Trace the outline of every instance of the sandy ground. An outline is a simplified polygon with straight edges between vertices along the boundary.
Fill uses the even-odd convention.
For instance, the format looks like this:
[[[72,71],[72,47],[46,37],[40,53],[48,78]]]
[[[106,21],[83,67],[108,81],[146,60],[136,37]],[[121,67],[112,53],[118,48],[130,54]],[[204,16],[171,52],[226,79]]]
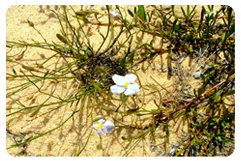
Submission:
[[[91,129],[90,121],[87,117],[89,110],[85,110],[81,114],[75,115],[74,119],[70,119],[64,126],[54,131],[27,144],[27,147],[20,147],[9,149],[8,154],[15,156],[71,156],[75,155],[79,148],[84,146]],[[44,38],[49,41],[59,42],[55,35],[60,32],[60,27],[57,20],[49,9],[59,12],[59,6],[11,6],[6,13],[6,40],[13,41],[23,40],[29,42],[33,39],[36,41],[42,41],[41,36],[32,28],[27,23],[28,19],[33,22],[36,28],[40,31]],[[157,156],[163,154],[163,145],[159,142],[153,143],[149,136],[139,140],[131,141],[125,141],[121,139],[122,136],[131,135],[138,131],[120,130],[122,131],[115,130],[112,134],[104,135],[100,138],[95,132],[92,133],[89,141],[84,150],[80,156]],[[27,115],[15,120],[10,123],[10,129],[12,133],[17,134],[24,133],[25,137],[30,137],[37,133],[43,133],[57,126],[70,116],[74,107],[65,106],[55,112],[40,118],[31,118]],[[143,85],[152,84],[156,84],[151,77],[167,88],[174,82],[167,79],[167,72],[160,71],[161,67],[160,61],[160,57],[156,57],[151,64],[145,63],[141,70],[137,72]],[[31,87],[19,93],[13,98],[20,100],[23,104],[30,105],[38,105],[42,103],[46,100],[46,96],[40,94],[36,94],[36,88]],[[30,66],[44,58],[47,58],[53,54],[53,52],[32,48],[27,48],[23,58],[20,61]],[[60,97],[64,97],[67,90],[75,91],[70,86],[71,82],[63,82],[57,86],[56,92]],[[91,28],[92,30],[89,36],[91,40],[97,46],[101,43],[99,35],[96,32],[96,26],[86,26],[86,29]],[[152,38],[152,35],[138,33],[135,39],[140,42],[145,42]],[[7,72],[11,71],[13,67],[18,72],[21,66],[7,63]],[[7,81],[6,88],[16,86],[20,81]],[[7,99],[7,108],[11,107],[18,108],[17,103],[11,103],[11,100]],[[172,133],[170,137],[170,143],[175,143],[178,139],[176,134]],[[46,92],[50,91],[55,86],[50,83],[44,86]],[[12,138],[6,135],[7,143],[7,147],[13,144]],[[102,9],[103,6],[91,6],[104,13],[108,12]],[[200,15],[201,6],[196,7],[196,19]],[[180,6],[176,6],[176,14],[182,15]],[[200,81],[192,80],[191,85],[198,85]],[[51,69],[57,60],[53,59],[53,64],[49,63],[49,69]],[[153,102],[149,102],[146,108],[153,108]],[[130,123],[137,118],[129,118],[125,123]],[[133,6],[121,6],[125,9],[130,8],[132,11]],[[104,33],[107,29],[103,27],[98,30]],[[97,148],[102,138],[102,149]],[[46,108],[42,108],[41,114],[49,110]],[[184,60],[183,66],[187,66],[188,60]],[[9,53],[13,55],[20,50],[16,50]],[[171,144],[167,146],[168,151],[172,147]],[[89,6],[84,6],[84,8],[92,8]],[[156,45],[158,48],[158,40],[157,38]],[[80,6],[74,6],[76,10]],[[166,68],[166,60],[163,67]],[[7,120],[8,121],[13,117],[8,117]],[[166,55],[162,56],[165,60]],[[48,102],[55,101],[50,99]],[[110,116],[108,119],[112,121]],[[146,7],[147,11],[150,8]]]

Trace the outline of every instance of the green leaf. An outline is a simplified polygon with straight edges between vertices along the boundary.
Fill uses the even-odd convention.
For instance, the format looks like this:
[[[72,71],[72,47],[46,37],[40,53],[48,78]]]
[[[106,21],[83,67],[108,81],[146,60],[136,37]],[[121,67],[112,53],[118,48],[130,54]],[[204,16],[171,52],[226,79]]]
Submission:
[[[234,33],[235,31],[235,23],[231,26],[228,37]]]
[[[202,74],[201,73],[201,77],[205,83],[205,79],[206,80],[204,75]]]
[[[79,16],[84,16],[88,15],[88,12],[82,11],[78,11],[74,13]]]
[[[192,147],[194,145],[196,141],[195,136],[191,142]]]
[[[159,106],[155,99],[153,100],[155,105],[159,108]],[[153,110],[152,109],[152,111],[153,111]]]
[[[147,115],[149,114],[135,114],[138,116],[142,116]]]
[[[233,9],[230,7],[229,6],[228,15],[228,26],[229,26],[233,18],[232,13]]]
[[[129,140],[130,142],[131,138],[125,138],[124,136],[120,137],[124,140]]]
[[[194,90],[194,94],[197,98],[196,90],[195,88]]]
[[[91,23],[86,17],[85,15],[83,18],[83,21],[86,23]]]
[[[190,109],[192,112],[194,117],[197,117],[198,114],[199,113],[191,108]]]
[[[178,18],[176,18],[173,23],[173,27],[172,30],[173,32],[176,28],[176,24],[178,20]],[[177,27],[177,29],[178,29],[178,28]]]
[[[122,19],[124,20],[122,22],[127,25],[131,23],[126,19]]]
[[[139,7],[139,11],[143,19],[147,22],[147,19],[145,10],[144,5],[142,5]]]
[[[201,33],[200,32],[202,29],[202,24],[199,24],[198,28],[197,33]]]
[[[28,20],[27,21],[30,27],[34,27],[34,23]]]
[[[103,107],[105,106],[102,107],[100,108],[108,112],[114,112],[115,110],[109,107]]]
[[[146,58],[147,57],[145,52],[142,52],[141,55],[142,58]]]
[[[212,4],[212,8],[209,4],[208,7],[211,12],[212,10],[213,12],[213,8],[214,6]]]
[[[190,20],[195,16],[196,12],[194,12],[197,6],[198,5],[195,5],[189,15],[189,20]]]
[[[184,142],[178,141],[177,140],[178,143],[184,146],[186,145]]]
[[[128,9],[128,12],[133,18],[134,16],[133,12]]]
[[[234,52],[227,48],[227,50],[234,58],[234,55],[235,57]]]
[[[217,102],[219,102],[221,98],[222,97],[217,94],[215,94],[215,98]]]
[[[182,6],[181,9],[185,18],[186,18],[186,13],[183,8]]]
[[[177,118],[185,113],[185,111],[181,111],[178,113],[173,117],[174,119]]]
[[[98,15],[100,14],[96,13],[94,14],[96,21],[97,19],[98,23],[101,23],[98,18]]]
[[[224,127],[226,126],[225,122],[221,122],[221,126]]]
[[[229,91],[229,92],[226,96],[235,94],[235,90],[233,90]]]
[[[204,16],[206,12],[205,8],[203,7],[202,6],[201,17],[200,22],[200,26],[201,26]]]
[[[97,117],[92,120],[92,124],[95,122],[99,121],[100,119],[104,119],[104,117],[102,116],[98,116],[100,117]]]
[[[227,32],[226,30],[224,41],[226,41],[228,37],[232,34],[231,31],[232,30],[228,30]],[[233,28],[232,32],[234,32],[234,25]]]
[[[195,134],[195,140],[199,143],[203,142],[202,141],[198,139],[198,138]]]
[[[204,128],[203,131],[210,139],[210,134],[208,132],[208,130],[207,132]]]
[[[45,78],[48,74],[49,72],[49,69],[44,75]]]
[[[56,34],[56,37],[62,42],[66,44],[68,44],[68,41],[65,39],[67,38],[65,38],[61,35],[60,34]]]
[[[190,13],[190,5],[187,5],[187,15],[191,14]]]
[[[158,89],[155,85],[149,84],[151,85],[146,85],[149,87],[153,89],[158,91]]]
[[[11,62],[17,62],[15,60],[11,59],[7,56],[6,57],[6,61]]]
[[[201,96],[204,92],[205,91],[203,87],[200,87],[198,90],[198,96]]]
[[[96,83],[92,82],[93,85],[97,90],[101,91],[101,89]]]
[[[15,69],[13,67],[12,72],[16,75],[17,75]]]
[[[147,134],[148,131],[144,131],[142,132],[136,133],[138,134],[133,137],[134,138],[139,138],[146,134]]]
[[[134,52],[131,52],[129,60],[131,64],[133,64],[134,56]]]
[[[182,154],[182,152],[183,154],[185,150],[186,149],[182,150],[178,152],[177,152],[175,156],[178,156]]]
[[[42,106],[38,106],[36,110],[29,116],[32,117],[36,115],[37,115],[40,110]]]
[[[209,125],[213,126],[216,122],[209,122]]]
[[[192,47],[188,47],[187,49],[189,52],[193,52],[194,51]]]
[[[120,64],[122,67],[126,67],[125,66],[126,57],[125,56],[122,60],[121,58]]]

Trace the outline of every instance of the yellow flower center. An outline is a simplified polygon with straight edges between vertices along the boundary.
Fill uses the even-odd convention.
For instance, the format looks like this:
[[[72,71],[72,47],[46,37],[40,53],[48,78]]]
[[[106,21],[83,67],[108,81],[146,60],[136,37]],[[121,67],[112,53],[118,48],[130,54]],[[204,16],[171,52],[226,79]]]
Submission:
[[[125,82],[124,86],[125,86],[126,89],[127,87],[130,83],[129,82]]]
[[[101,123],[98,125],[97,126],[101,131],[103,127],[103,124]]]

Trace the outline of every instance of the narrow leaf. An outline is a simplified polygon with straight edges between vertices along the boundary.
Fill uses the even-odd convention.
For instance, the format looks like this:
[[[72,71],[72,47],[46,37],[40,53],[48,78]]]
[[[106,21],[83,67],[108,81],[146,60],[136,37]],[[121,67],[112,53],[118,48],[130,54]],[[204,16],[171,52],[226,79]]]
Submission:
[[[122,67],[126,67],[125,66],[126,57],[125,56],[122,60],[121,58],[120,64]]]
[[[37,107],[37,109],[29,116],[32,117],[36,115],[37,115],[40,110],[42,106],[41,106]]]
[[[203,87],[200,87],[198,90],[198,96],[201,96],[204,92],[205,91]]]
[[[201,77],[205,83],[205,79],[206,80],[204,75],[202,74],[201,73]]]
[[[196,141],[195,136],[191,142],[191,145],[194,145]]]
[[[182,111],[178,113],[173,117],[174,119],[177,118],[185,113],[185,111]]]
[[[147,19],[145,10],[144,5],[141,5],[139,8],[140,13],[143,19],[147,22]]]
[[[221,98],[222,97],[217,94],[215,94],[215,98],[217,102],[219,102]]]
[[[198,139],[198,138],[195,134],[195,140],[199,143],[203,142],[202,141]]]
[[[234,33],[235,31],[235,23],[231,26],[228,37]]]
[[[197,98],[196,90],[195,88],[194,90],[194,94]]]
[[[208,132],[208,130],[207,132],[204,128],[203,131],[210,139],[210,134]]]
[[[101,89],[96,83],[92,82],[92,83],[95,88],[96,89],[100,91],[101,91]]]
[[[176,24],[178,20],[178,18],[176,18],[173,23],[173,26],[172,31],[174,31],[176,27]]]
[[[68,42],[62,35],[58,34],[56,34],[56,37],[62,42],[66,44],[68,44]]]
[[[83,21],[86,23],[91,23],[86,17],[85,15],[83,18]]]
[[[133,18],[134,16],[133,12],[128,9],[128,12]]]
[[[233,9],[230,7],[229,6],[228,15],[228,27],[230,25],[232,18],[232,13]]]
[[[226,96],[235,94],[235,90],[233,90],[229,91],[229,92]]]
[[[186,13],[183,8],[182,6],[181,9],[185,18],[186,18]]]

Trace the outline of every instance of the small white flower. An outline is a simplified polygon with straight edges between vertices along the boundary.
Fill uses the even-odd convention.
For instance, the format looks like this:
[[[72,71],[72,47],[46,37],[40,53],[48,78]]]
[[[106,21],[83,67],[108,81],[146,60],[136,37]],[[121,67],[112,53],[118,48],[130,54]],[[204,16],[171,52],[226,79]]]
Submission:
[[[205,17],[212,16],[212,15],[215,16],[217,14],[215,12],[212,12],[205,14]]]
[[[101,135],[101,132],[103,132],[107,134],[112,131],[113,127],[114,129],[114,124],[110,121],[106,121],[102,119],[100,119],[97,124],[93,124],[92,127],[93,129],[97,130],[97,134]]]
[[[111,9],[110,12],[110,13],[113,17],[115,21],[116,19],[118,22],[119,18],[119,14],[118,10],[115,10]]]
[[[128,74],[125,76],[123,76],[117,75],[116,74],[112,77],[113,81],[117,84],[110,87],[112,93],[115,94],[119,94],[123,92],[124,92],[125,95],[133,95],[137,93],[135,92],[139,92],[139,85],[136,83],[134,83],[136,79],[136,76],[133,74]]]

